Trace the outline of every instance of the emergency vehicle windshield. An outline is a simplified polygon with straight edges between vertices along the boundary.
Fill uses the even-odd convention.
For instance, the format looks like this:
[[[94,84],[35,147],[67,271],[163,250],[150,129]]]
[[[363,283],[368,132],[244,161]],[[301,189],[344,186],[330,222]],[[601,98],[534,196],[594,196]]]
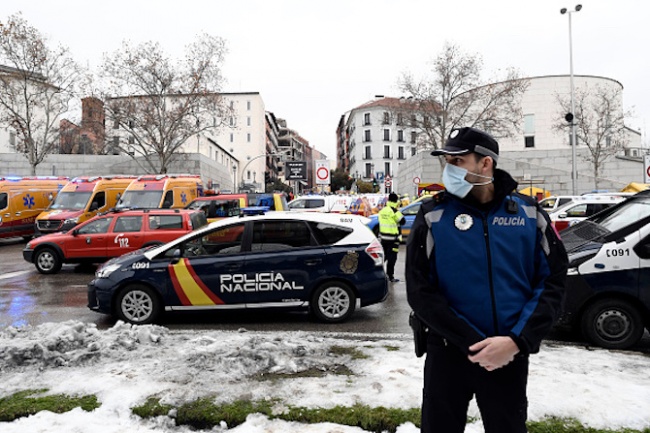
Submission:
[[[161,189],[157,191],[126,191],[118,203],[117,208],[146,209],[158,208],[160,204],[163,192]]]
[[[85,209],[88,202],[93,192],[60,192],[50,206],[49,209],[80,210]]]

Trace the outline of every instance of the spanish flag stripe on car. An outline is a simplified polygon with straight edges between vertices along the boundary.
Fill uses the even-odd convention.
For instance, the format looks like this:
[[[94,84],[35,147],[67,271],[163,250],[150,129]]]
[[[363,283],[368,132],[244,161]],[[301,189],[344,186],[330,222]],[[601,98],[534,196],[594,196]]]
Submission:
[[[186,306],[193,305],[219,305],[224,303],[221,299],[208,289],[194,271],[187,258],[185,258],[177,263],[169,266],[169,270],[173,286],[182,304]]]

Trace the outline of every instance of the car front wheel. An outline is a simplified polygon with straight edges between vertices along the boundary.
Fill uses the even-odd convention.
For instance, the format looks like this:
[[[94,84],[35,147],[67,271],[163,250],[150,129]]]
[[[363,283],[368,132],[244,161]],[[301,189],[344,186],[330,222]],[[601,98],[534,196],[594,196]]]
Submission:
[[[331,323],[342,322],[348,319],[355,310],[356,298],[352,290],[347,286],[339,282],[331,282],[320,286],[315,292],[312,299],[311,308],[312,313],[318,320]]]
[[[603,299],[596,302],[587,308],[582,317],[582,333],[589,341],[599,346],[610,349],[626,349],[631,347],[638,343],[642,336],[644,331],[643,321],[638,309],[628,302],[616,299]]]
[[[154,322],[159,317],[161,310],[161,302],[158,296],[151,288],[141,285],[131,285],[124,289],[120,294],[117,300],[117,314],[119,318],[129,323],[136,324],[148,324]]]
[[[62,266],[62,262],[57,253],[53,249],[49,248],[42,248],[36,252],[34,263],[39,273],[46,274],[52,274],[56,273],[60,270]]]

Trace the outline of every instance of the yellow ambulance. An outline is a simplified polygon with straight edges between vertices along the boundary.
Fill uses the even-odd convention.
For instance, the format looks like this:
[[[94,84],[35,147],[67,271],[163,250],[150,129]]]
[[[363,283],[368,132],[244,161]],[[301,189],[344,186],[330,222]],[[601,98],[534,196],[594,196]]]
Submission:
[[[30,240],[34,233],[34,223],[37,216],[49,206],[51,202],[70,178],[59,176],[35,176],[33,177],[0,177],[0,238],[19,237]]]
[[[119,199],[131,182],[135,180],[136,176],[116,175],[112,176],[80,176],[73,179],[65,185],[47,210],[41,213],[36,219],[35,236],[61,231],[66,231],[100,213],[106,212],[115,207]]]
[[[203,183],[199,175],[174,175],[160,174],[158,175],[142,175],[132,182],[126,190],[120,200],[117,206],[118,209],[125,209],[184,208],[196,198],[204,195]]]

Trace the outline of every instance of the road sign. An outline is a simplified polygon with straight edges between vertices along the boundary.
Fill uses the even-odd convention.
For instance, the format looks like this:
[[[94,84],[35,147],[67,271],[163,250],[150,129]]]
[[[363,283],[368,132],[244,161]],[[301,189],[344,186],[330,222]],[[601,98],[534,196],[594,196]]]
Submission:
[[[390,188],[392,185],[392,181],[389,179],[388,179],[384,181],[384,184],[386,188]]]
[[[644,183],[650,183],[650,155],[646,154],[645,156],[644,154]]]
[[[306,180],[307,178],[306,161],[286,161],[285,164],[285,175],[286,180]]]
[[[330,185],[330,177],[329,162],[326,160],[315,160],[315,166],[316,184],[325,185]]]
[[[413,179],[413,183],[416,185],[418,185],[421,181],[420,177],[416,176]]]

